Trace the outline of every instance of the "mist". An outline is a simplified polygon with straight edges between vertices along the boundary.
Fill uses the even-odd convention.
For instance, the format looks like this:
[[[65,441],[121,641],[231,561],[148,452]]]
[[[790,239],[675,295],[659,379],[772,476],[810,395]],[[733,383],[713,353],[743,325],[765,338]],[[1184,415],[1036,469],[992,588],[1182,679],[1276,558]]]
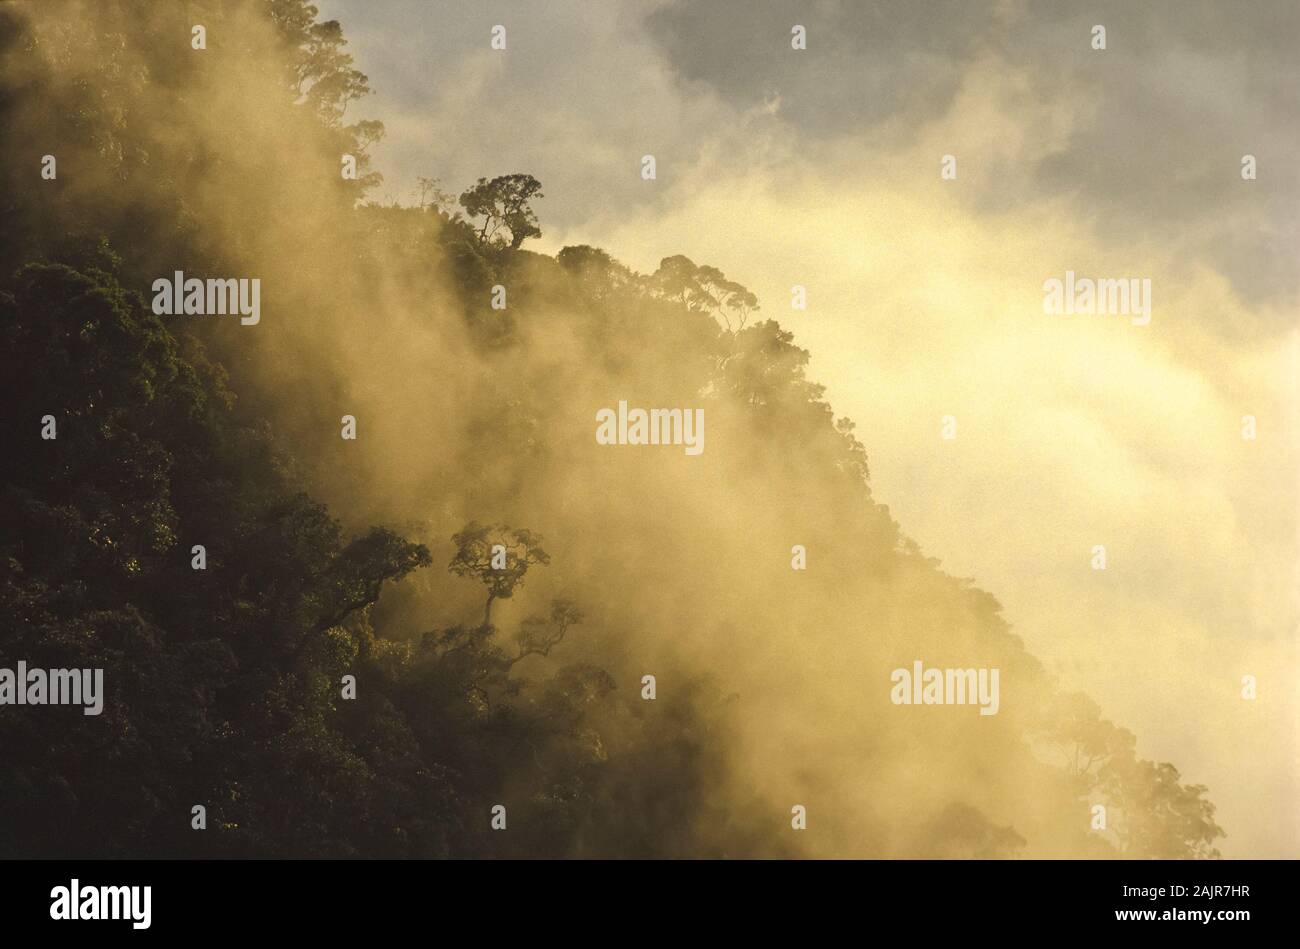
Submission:
[[[259,321],[184,313],[159,317],[189,363],[223,381],[231,419],[275,442],[275,476],[321,503],[350,540],[378,525],[428,553],[420,565],[382,583],[382,593],[317,633],[341,657],[320,661],[332,674],[355,669],[370,725],[351,725],[346,701],[320,699],[320,724],[365,759],[378,720],[405,719],[423,780],[447,787],[447,813],[467,821],[499,801],[534,828],[509,846],[467,830],[451,845],[392,844],[401,854],[889,857],[1216,856],[1215,789],[1181,783],[1176,769],[1137,756],[1134,735],[1110,723],[1069,678],[1044,668],[986,590],[927,555],[872,488],[878,429],[857,430],[808,372],[811,355],[778,319],[787,303],[769,276],[700,257],[669,267],[674,248],[643,219],[629,270],[615,240],[590,253],[573,223],[557,255],[485,241],[455,201],[378,201],[383,170],[366,157],[380,131],[346,112],[367,89],[330,27],[314,34],[303,3],[194,3],[186,10],[121,2],[5,5],[3,19],[5,278],[32,260],[110,274],[146,314],[155,279],[185,276],[260,281]],[[600,443],[598,413],[621,405],[701,412],[706,436],[698,455],[673,445]],[[891,701],[892,673],[915,666],[999,672],[996,715],[970,705]],[[472,569],[457,575],[470,524],[484,525],[483,541],[546,549],[509,591],[486,601]],[[512,657],[491,683],[453,665],[462,641]],[[508,737],[472,760],[451,734],[468,722]],[[337,852],[309,838],[279,839],[268,829],[261,851]],[[564,732],[544,743],[502,709],[519,708]],[[141,830],[119,838],[146,851],[190,847]],[[723,278],[765,291],[751,304],[715,291]],[[44,154],[58,156],[57,180],[32,181]],[[1067,626],[1075,605],[1060,602],[1038,618]],[[555,601],[575,606],[582,619],[556,625]],[[311,786],[317,773],[285,763],[289,779]],[[553,195],[532,202],[544,234]],[[371,760],[367,788],[395,779]],[[339,174],[345,154],[360,158],[357,180]],[[485,155],[481,175],[531,172],[528,167],[497,169]],[[314,671],[286,664],[283,675],[312,683]],[[1000,507],[1013,510],[1019,498],[990,485]],[[322,819],[334,837],[349,834],[339,815]],[[191,47],[193,24],[206,26],[206,48]],[[960,533],[964,512],[953,508],[946,519]],[[458,193],[473,180],[440,183]]]

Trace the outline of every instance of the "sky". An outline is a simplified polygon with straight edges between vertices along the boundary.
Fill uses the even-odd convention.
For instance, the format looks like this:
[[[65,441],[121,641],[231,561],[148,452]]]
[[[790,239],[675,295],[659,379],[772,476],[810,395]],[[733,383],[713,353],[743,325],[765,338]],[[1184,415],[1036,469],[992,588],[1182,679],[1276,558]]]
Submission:
[[[1187,781],[1209,785],[1228,856],[1300,856],[1300,665],[1297,647],[1300,456],[1300,287],[1296,217],[1300,204],[1300,6],[1290,3],[750,3],[740,1],[480,2],[316,0],[323,18],[338,18],[374,91],[348,117],[382,119],[388,134],[372,155],[385,180],[372,197],[412,204],[417,176],[434,177],[456,194],[480,177],[527,171],[542,181],[540,252],[592,243],[644,273],[673,253],[713,265],[759,294],[763,316],[779,320],[812,355],[809,372],[868,448],[874,494],[930,556],[996,595],[1028,648],[1137,735],[1140,755],[1175,762]],[[1045,314],[1043,283],[1066,275],[1151,280],[1151,317]],[[807,287],[807,309],[791,308],[792,286]],[[490,48],[491,28],[506,26],[506,50]],[[1258,698],[1241,698],[1244,675],[1257,677]],[[805,26],[807,49],[792,49],[792,26]],[[655,156],[656,179],[642,179],[644,155]],[[943,156],[955,158],[956,178],[941,178]],[[1106,570],[1093,569],[1095,545],[1106,547]],[[1243,416],[1254,416],[1257,436],[1243,439]],[[1105,26],[1106,49],[1093,49],[1095,26]],[[1254,156],[1256,178],[1242,178],[1245,155]],[[955,421],[955,439],[941,437],[945,415]]]

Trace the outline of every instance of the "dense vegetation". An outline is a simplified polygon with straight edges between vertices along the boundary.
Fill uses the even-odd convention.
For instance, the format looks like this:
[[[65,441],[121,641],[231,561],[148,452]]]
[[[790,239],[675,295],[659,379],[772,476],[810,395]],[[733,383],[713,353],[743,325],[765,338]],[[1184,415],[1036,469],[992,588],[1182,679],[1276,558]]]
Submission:
[[[1173,766],[1138,759],[1133,735],[1107,722],[1086,697],[1062,694],[1002,622],[996,600],[924,557],[870,494],[866,449],[803,373],[809,357],[742,284],[678,255],[639,275],[596,247],[572,246],[549,258],[522,246],[539,235],[540,183],[523,173],[481,180],[455,199],[429,178],[410,207],[365,202],[378,179],[365,154],[383,132],[377,122],[344,123],[347,104],[368,91],[335,23],[320,23],[306,0],[178,6],[119,0],[94,5],[95,28],[34,3],[0,9],[0,189],[0,407],[0,665],[103,666],[110,693],[101,717],[66,708],[0,708],[0,855],[778,856],[796,853],[939,856],[1081,855],[1208,856],[1220,832],[1202,788],[1183,786]],[[887,669],[938,650],[955,661],[996,661],[1016,691],[998,720],[903,718],[885,701]],[[651,405],[707,404],[710,460],[593,455],[591,409],[630,394]],[[265,316],[260,326],[152,314],[150,281],[175,271],[262,275]],[[788,588],[790,544],[806,543],[819,559],[799,589]],[[1108,833],[1091,832],[1088,806],[1103,801],[1116,815]],[[337,419],[352,409],[361,423],[357,445],[340,443]],[[792,802],[814,812],[807,840],[789,829]],[[191,22],[207,23],[211,49],[189,47]],[[643,672],[659,674],[660,698],[641,698]],[[508,831],[490,829],[489,808],[508,805]],[[58,179],[39,178],[43,154],[58,155]],[[358,178],[339,176],[341,154],[358,157]],[[492,568],[491,544],[508,548],[508,571]],[[193,805],[207,807],[207,830],[191,829]],[[44,415],[57,419],[57,439],[39,437]],[[192,569],[192,544],[206,548],[206,570]],[[509,288],[508,309],[491,306],[495,286]]]

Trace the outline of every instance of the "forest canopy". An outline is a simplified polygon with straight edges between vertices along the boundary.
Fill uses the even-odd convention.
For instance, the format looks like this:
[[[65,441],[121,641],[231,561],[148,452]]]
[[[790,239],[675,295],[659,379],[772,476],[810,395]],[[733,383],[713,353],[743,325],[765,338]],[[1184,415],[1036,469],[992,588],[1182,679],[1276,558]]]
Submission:
[[[103,667],[108,701],[94,719],[70,710],[0,707],[0,856],[569,856],[1210,857],[1221,834],[1205,787],[1184,784],[1173,765],[1140,759],[1134,736],[1045,672],[1004,620],[995,598],[926,557],[871,493],[866,445],[805,374],[810,356],[732,273],[668,252],[655,272],[641,275],[601,247],[570,245],[551,257],[523,246],[541,233],[542,184],[524,171],[478,179],[453,200],[432,178],[412,204],[376,203],[369,151],[384,130],[347,114],[370,84],[349,55],[343,28],[303,0],[175,5],[110,1],[0,6],[0,196],[6,224],[0,237],[0,492],[0,662]],[[889,702],[889,671],[921,657],[952,666],[995,664],[1003,673],[1000,714],[904,714]],[[604,449],[592,439],[594,412],[619,401],[705,408],[710,446],[701,457]],[[153,313],[150,284],[174,273],[261,280],[260,323]],[[810,552],[807,572],[789,569],[794,544]],[[791,806],[807,807],[808,831],[791,830]],[[191,47],[192,22],[207,24],[207,48]],[[1091,825],[1095,805],[1111,813],[1104,832]],[[495,805],[509,812],[505,833],[491,825]],[[353,156],[359,175],[340,176],[340,156]],[[41,178],[45,154],[57,157],[57,177]],[[354,419],[356,438],[340,438],[342,417]]]

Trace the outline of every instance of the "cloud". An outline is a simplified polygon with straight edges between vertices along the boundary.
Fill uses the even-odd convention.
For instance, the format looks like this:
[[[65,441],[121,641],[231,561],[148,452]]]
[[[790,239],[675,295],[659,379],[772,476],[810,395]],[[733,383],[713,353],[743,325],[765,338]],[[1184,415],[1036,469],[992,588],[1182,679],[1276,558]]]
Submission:
[[[928,552],[996,593],[1031,650],[1138,731],[1142,753],[1177,762],[1189,779],[1210,784],[1229,833],[1228,854],[1294,853],[1300,827],[1260,823],[1256,815],[1284,813],[1300,782],[1294,762],[1294,704],[1283,684],[1295,675],[1297,469],[1294,368],[1300,335],[1231,340],[1204,329],[1220,321],[1253,326],[1252,308],[1207,266],[1190,270],[1161,247],[1098,232],[1063,199],[990,214],[962,214],[935,175],[922,182],[905,173],[878,181],[849,173],[857,153],[848,147],[825,175],[785,181],[760,171],[720,181],[712,168],[681,188],[686,201],[667,215],[636,217],[600,235],[602,243],[643,262],[672,247],[713,263],[758,290],[767,316],[780,319],[813,354],[810,376],[826,384],[835,411],[855,419],[868,447],[876,495]],[[1050,318],[1041,312],[1041,282],[1074,259],[1120,274],[1138,259],[1159,293],[1148,328],[1105,317]],[[1237,697],[1238,677],[1254,669],[1276,686],[1267,715],[1255,714]],[[1023,131],[1012,117],[986,113],[968,118],[989,138],[1017,147]],[[958,94],[988,104],[1015,93],[1012,80],[986,71],[981,87]],[[1240,417],[1248,412],[1269,420],[1270,434],[1256,443],[1240,439]],[[896,168],[923,162],[933,146],[923,137],[891,157]],[[1092,572],[1087,559],[1094,543],[1106,544],[1112,563],[1105,575]],[[947,445],[937,435],[943,414],[958,418],[958,439]],[[808,286],[809,311],[789,310],[789,287]]]
[[[544,182],[546,196],[539,208],[544,225],[572,226],[612,208],[663,205],[666,189],[649,185],[640,178],[642,155],[656,155],[660,185],[669,185],[736,121],[733,109],[709,94],[680,96],[664,58],[644,34],[639,19],[641,4],[593,4],[572,0],[536,5],[493,3],[462,6],[396,2],[379,5],[341,0],[321,2],[322,15],[341,18],[358,62],[370,76],[376,93],[360,106],[360,114],[383,119],[389,137],[374,153],[389,182],[381,191],[406,201],[417,174],[442,178],[444,187],[457,193],[479,177],[525,171]],[[494,52],[489,45],[490,29],[497,24],[506,26],[507,50]]]
[[[964,78],[991,58],[1005,71],[1027,77],[1030,97],[1082,121],[1072,122],[1070,136],[1047,154],[989,157],[955,134],[944,150],[997,170],[981,182],[980,207],[997,210],[1066,195],[1105,233],[1127,234],[1165,243],[1191,261],[1206,261],[1229,277],[1236,292],[1250,303],[1272,304],[1270,330],[1284,331],[1300,285],[1295,259],[1300,243],[1295,211],[1300,204],[1300,171],[1291,159],[1300,149],[1300,57],[1300,8],[1287,2],[1234,5],[1206,3],[937,3],[818,3],[811,6],[729,0],[696,5],[678,0],[651,13],[646,24],[688,89],[705,87],[742,109],[775,94],[782,102],[781,118],[812,148],[832,137],[858,138],[886,125],[895,145],[904,147],[932,122],[957,119]],[[1242,182],[1239,165],[1244,154],[1255,154],[1262,170],[1258,181]],[[791,50],[789,32],[795,21],[808,27],[808,50]],[[1106,26],[1107,50],[1091,49],[1091,29]]]
[[[1284,821],[1297,790],[1294,701],[1297,543],[1296,236],[1300,9],[1291,4],[1127,3],[776,4],[751,2],[495,5],[471,9],[322,0],[323,12],[340,17],[378,91],[370,107],[391,129],[377,162],[395,181],[433,173],[457,189],[479,175],[528,170],[546,183],[542,246],[595,242],[642,270],[674,252],[713,264],[759,292],[767,314],[795,329],[838,413],[854,418],[871,454],[876,494],[930,553],[996,592],[1029,645],[1139,733],[1142,753],[1178,762],[1189,779],[1208,783],[1229,833],[1229,855],[1294,855],[1300,828]],[[1039,309],[1041,281],[1067,269],[1153,278],[1156,304],[1151,327],[1047,319]],[[1240,674],[1256,671],[1271,684],[1262,705],[1241,702],[1233,689]],[[929,434],[944,413],[958,416],[960,436],[948,450]],[[1106,543],[1114,561],[1103,580],[1086,567],[1091,544]],[[509,25],[509,57],[487,51],[488,27]],[[649,187],[636,174],[642,153],[658,156],[661,179]],[[1259,442],[1242,442],[1237,425],[1248,412],[1262,420]],[[806,314],[786,309],[793,283],[810,288]],[[939,158],[957,155],[959,180],[939,182]],[[793,23],[808,26],[808,51],[789,49]],[[1259,180],[1241,180],[1241,155],[1259,158]],[[1107,26],[1107,50],[1090,49],[1090,28]],[[423,60],[408,45],[432,44]]]

